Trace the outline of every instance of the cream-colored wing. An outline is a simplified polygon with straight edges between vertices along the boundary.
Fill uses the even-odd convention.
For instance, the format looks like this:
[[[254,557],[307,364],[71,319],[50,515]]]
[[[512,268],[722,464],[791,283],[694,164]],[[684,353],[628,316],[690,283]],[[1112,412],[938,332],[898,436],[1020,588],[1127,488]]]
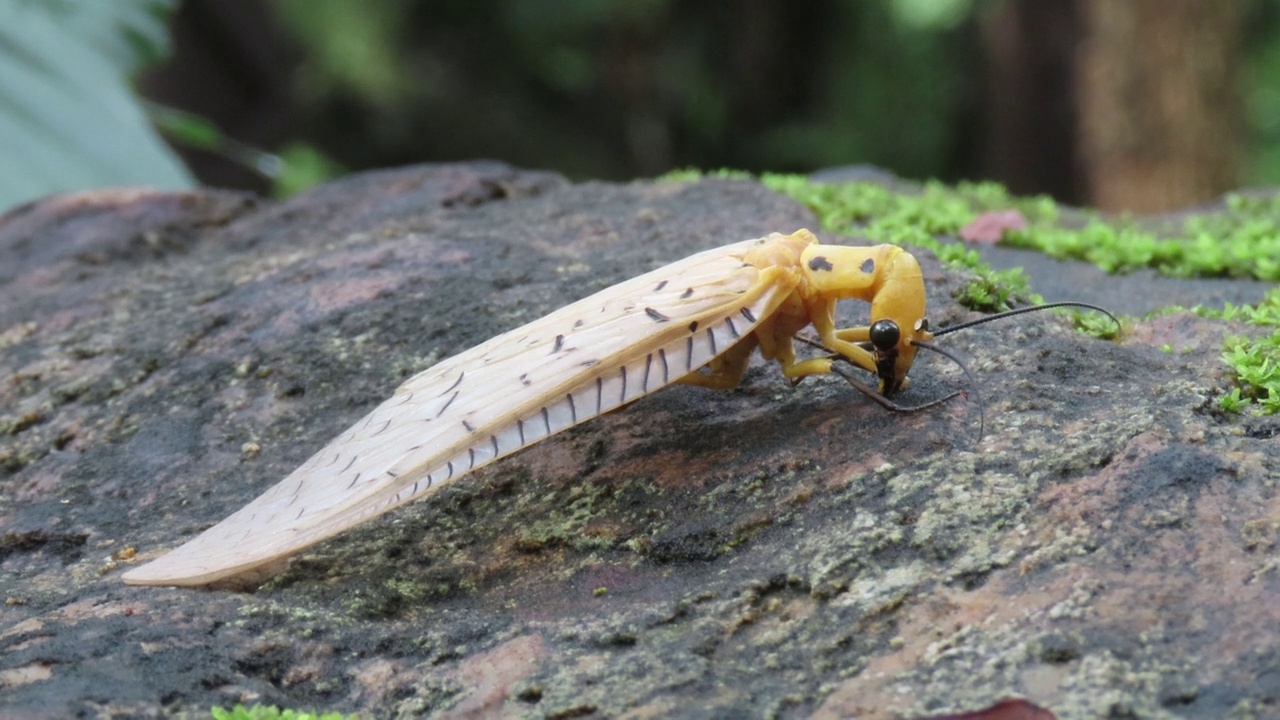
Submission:
[[[391,397],[254,501],[172,552],[123,575],[127,584],[202,585],[247,573],[368,520],[482,466],[565,429],[641,397],[705,365],[769,317],[794,287],[793,275],[763,272],[742,260],[745,252],[779,235],[709,250],[611,287],[446,360],[406,381]]]

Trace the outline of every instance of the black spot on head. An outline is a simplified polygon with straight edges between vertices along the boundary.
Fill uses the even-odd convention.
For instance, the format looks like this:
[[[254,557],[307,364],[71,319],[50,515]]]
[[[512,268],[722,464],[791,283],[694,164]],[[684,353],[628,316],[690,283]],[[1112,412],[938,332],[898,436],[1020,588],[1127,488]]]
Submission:
[[[860,269],[863,273],[870,274],[875,271],[875,263],[873,259],[868,258],[861,264]]]
[[[823,256],[815,256],[808,262],[809,269],[813,271],[833,271],[833,264],[826,258]]]

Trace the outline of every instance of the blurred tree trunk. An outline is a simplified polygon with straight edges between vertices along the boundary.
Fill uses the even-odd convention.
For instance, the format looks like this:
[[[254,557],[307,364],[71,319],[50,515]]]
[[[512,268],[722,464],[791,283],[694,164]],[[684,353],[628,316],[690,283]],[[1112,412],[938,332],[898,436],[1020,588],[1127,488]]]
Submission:
[[[1185,207],[1239,186],[1244,139],[1242,109],[1236,81],[1240,67],[1243,3],[1227,0],[1080,0],[1080,17],[1084,32],[1077,58],[1076,88],[1079,117],[1079,150],[1090,203],[1101,210],[1151,212]]]
[[[1009,0],[982,17],[981,29],[986,65],[981,122],[985,129],[980,174],[997,179],[1017,194],[1048,194],[1060,201],[1075,204],[1085,203],[1085,186],[1080,173],[1076,143],[1077,115],[1073,86],[1075,49],[1079,46],[1081,29],[1075,1]]]

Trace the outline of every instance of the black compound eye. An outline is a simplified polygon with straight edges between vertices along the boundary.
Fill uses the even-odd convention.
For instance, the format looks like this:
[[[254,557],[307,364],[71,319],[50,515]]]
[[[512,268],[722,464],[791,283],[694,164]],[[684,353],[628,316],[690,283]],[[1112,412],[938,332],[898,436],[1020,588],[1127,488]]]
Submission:
[[[893,320],[878,320],[870,326],[869,337],[872,344],[881,351],[887,351],[897,346],[901,336],[899,327]]]

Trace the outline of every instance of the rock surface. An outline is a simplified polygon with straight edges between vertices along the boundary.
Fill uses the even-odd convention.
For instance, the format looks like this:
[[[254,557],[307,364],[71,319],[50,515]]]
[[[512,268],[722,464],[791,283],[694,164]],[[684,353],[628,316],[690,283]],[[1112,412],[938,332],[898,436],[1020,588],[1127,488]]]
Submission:
[[[1280,712],[1280,451],[1276,421],[1219,415],[1221,323],[1181,313],[1133,324],[1119,343],[1078,335],[1056,316],[1033,315],[947,337],[946,346],[968,358],[985,405],[986,436],[977,439],[978,405],[961,401],[918,415],[890,415],[838,382],[818,377],[791,390],[774,367],[757,365],[733,393],[677,386],[570,431],[301,555],[284,573],[251,592],[124,587],[121,569],[178,545],[272,485],[417,370],[605,286],[711,246],[818,223],[807,210],[750,182],[578,184],[489,162],[413,168],[354,176],[277,205],[230,193],[111,192],[51,198],[0,217],[0,624],[0,715],[14,717],[206,715],[208,706],[256,702],[394,717],[916,717],[981,708],[1022,696],[1064,718],[1263,717]],[[961,281],[921,252],[935,326],[968,316],[949,297]],[[963,384],[955,367],[926,357],[907,400],[928,400]]]

